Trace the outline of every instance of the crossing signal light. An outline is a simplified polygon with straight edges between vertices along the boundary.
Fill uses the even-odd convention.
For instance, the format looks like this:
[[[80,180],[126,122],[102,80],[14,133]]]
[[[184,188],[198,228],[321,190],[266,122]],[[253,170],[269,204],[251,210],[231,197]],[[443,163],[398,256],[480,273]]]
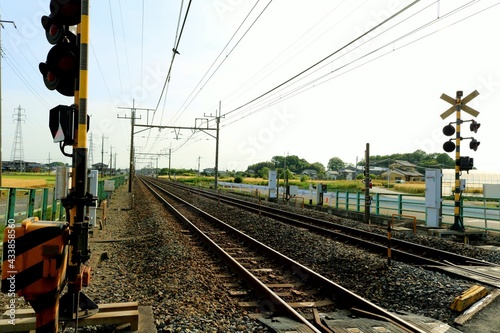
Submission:
[[[472,138],[470,143],[469,144],[469,148],[475,151],[476,151],[480,143],[480,142],[473,138]]]
[[[446,126],[443,129],[443,134],[447,135],[445,136],[450,136],[454,134],[455,132],[455,128],[450,124]]]
[[[46,62],[39,63],[39,69],[43,76],[44,83],[49,90],[55,90],[66,96],[74,96],[75,85],[79,70],[79,50],[76,44],[65,41],[52,47],[47,56]]]
[[[50,15],[42,17],[41,21],[42,25],[45,30],[47,39],[50,44],[54,45],[48,53],[46,62],[40,63],[39,68],[46,86],[50,90],[55,90],[66,96],[74,96],[75,84],[78,77],[80,58],[79,60],[80,51],[77,42],[77,37],[68,29],[72,25],[80,24],[81,18],[81,0],[50,0]]]
[[[478,128],[479,130],[480,124],[473,120],[472,119],[470,126],[470,131],[471,131],[475,133],[477,133]]]
[[[445,151],[449,153],[454,151],[456,146],[455,143],[450,140],[450,141],[445,142],[443,145],[444,152]]]

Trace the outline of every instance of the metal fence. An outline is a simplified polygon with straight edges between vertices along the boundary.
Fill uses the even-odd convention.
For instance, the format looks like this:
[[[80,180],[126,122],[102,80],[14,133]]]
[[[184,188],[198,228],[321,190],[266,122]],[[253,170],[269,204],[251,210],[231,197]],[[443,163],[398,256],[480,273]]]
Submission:
[[[61,221],[66,220],[66,215],[65,210],[60,201],[55,196],[55,192],[54,187],[47,187],[45,188],[0,188],[0,219],[5,226],[7,221],[14,219],[16,222],[21,221],[28,217],[37,216],[40,220]],[[104,180],[98,181],[98,201],[106,199],[106,194],[104,190]],[[115,189],[122,185],[126,180],[126,176],[118,176],[106,180],[114,180]]]
[[[375,193],[372,196],[372,202],[370,208],[372,214],[380,216],[386,216],[389,220],[393,214],[414,216],[419,222],[426,222],[427,216],[425,202],[425,197],[407,194]],[[461,214],[463,221],[465,227],[500,232],[500,200],[496,199],[479,197],[461,198]],[[332,191],[323,194],[323,206],[329,206],[336,209],[360,212],[364,212],[365,200],[365,192]],[[451,200],[443,200],[441,212],[441,226],[446,227],[452,225],[454,221],[454,211],[455,203]],[[257,190],[266,196],[268,190],[267,186],[229,183],[222,182],[218,184],[223,188],[242,191]],[[304,203],[316,204],[316,195],[315,190],[299,190],[298,197],[304,198]],[[279,192],[284,194],[284,188],[280,188]]]

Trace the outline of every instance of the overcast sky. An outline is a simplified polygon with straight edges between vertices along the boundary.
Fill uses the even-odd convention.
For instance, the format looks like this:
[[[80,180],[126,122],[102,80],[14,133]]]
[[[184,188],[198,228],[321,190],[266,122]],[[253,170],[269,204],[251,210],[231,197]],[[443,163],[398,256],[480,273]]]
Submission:
[[[455,114],[444,120],[439,116],[452,105],[440,99],[442,92],[454,98],[458,89],[466,95],[477,89],[480,95],[467,104],[481,113],[476,119],[481,125],[477,134],[469,131],[468,124],[462,128],[462,137],[474,137],[481,143],[476,153],[468,148],[469,140],[462,142],[462,156],[470,156],[479,170],[500,171],[498,128],[500,101],[500,10],[499,1],[420,1],[388,21],[384,21],[414,1],[389,1],[277,0],[273,1],[213,0],[192,1],[181,35],[182,25],[189,1],[133,0],[92,0],[90,10],[89,91],[88,112],[91,118],[92,163],[100,163],[104,136],[104,163],[109,164],[111,150],[116,155],[119,169],[129,167],[130,120],[117,118],[131,115],[129,107],[151,110],[138,110],[136,123],[180,127],[209,126],[207,132],[136,127],[135,146],[138,153],[137,169],[157,162],[146,153],[163,154],[172,149],[172,168],[210,168],[215,166],[215,115],[221,104],[219,170],[245,170],[249,164],[269,160],[276,155],[296,155],[310,162],[327,163],[332,156],[351,164],[363,158],[366,143],[370,143],[371,155],[407,153],[420,149],[428,153],[441,153],[445,140],[441,128],[455,120]],[[45,88],[37,65],[45,60],[49,47],[39,17],[49,14],[49,0],[0,0],[1,19],[15,22],[16,27],[5,22],[2,31],[2,153],[4,161],[11,159],[18,107],[23,109],[22,132],[24,159],[32,162],[71,161],[61,154],[48,129],[48,110],[59,104],[72,104],[73,100]],[[177,35],[179,45],[171,69],[171,78],[162,95]],[[168,167],[168,157],[160,154],[157,166]],[[462,119],[469,120],[473,118],[462,111]]]

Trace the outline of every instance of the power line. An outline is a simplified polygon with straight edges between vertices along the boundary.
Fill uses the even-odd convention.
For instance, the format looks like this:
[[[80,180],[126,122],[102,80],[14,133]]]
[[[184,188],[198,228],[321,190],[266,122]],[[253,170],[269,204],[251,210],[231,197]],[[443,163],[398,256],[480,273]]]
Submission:
[[[203,81],[218,60],[246,21],[250,15],[256,7],[259,2],[258,0],[249,12],[221,51],[212,63],[201,79],[192,91],[186,100],[181,106],[177,114],[191,97],[190,102],[186,105],[183,111],[175,118],[175,114],[173,120],[174,124],[175,122],[189,106],[215,74],[228,58],[229,56],[239,44],[242,40],[247,34],[271,3],[271,0],[258,15],[255,20],[251,23],[250,27],[246,30],[236,43],[226,55],[222,61],[198,90],[195,95],[191,98],[192,94],[193,94]]]
[[[165,79],[164,83],[155,111],[158,110],[161,101],[165,92],[165,89],[170,80],[171,73],[174,60],[176,55],[180,54],[178,50],[183,31],[185,26],[192,1],[193,0],[190,0],[188,4],[182,25],[179,35],[179,36],[173,49],[172,50],[172,56],[171,61],[167,75]],[[182,11],[182,6],[181,9]],[[153,116],[154,118],[154,113]]]
[[[420,1],[421,0],[415,0],[413,2],[383,21],[351,41],[346,44],[332,53],[310,66],[298,73],[264,93],[254,98],[240,106],[228,112],[224,115],[230,114],[258,100],[281,87],[292,81],[333,56],[337,54],[381,26],[399,15]]]
[[[333,77],[321,81],[317,81],[339,71],[358,61],[367,57],[381,50],[394,43],[410,36],[426,27],[427,27],[441,20],[457,13],[471,5],[478,0],[474,0],[460,7],[459,7],[448,13],[422,25],[411,31],[355,59],[348,63],[340,66],[327,73],[315,78],[310,81],[283,94],[270,101],[262,101],[260,106],[253,106],[259,108],[256,110],[249,110],[249,113],[229,123],[224,124],[227,126],[265,109],[277,103],[320,85],[331,80],[378,59],[386,55],[411,44],[415,42],[431,35],[439,31],[437,30],[404,45],[380,55],[354,67]],[[495,6],[500,3],[496,4],[472,14],[465,18],[466,19]],[[456,24],[464,20],[464,19],[452,23],[444,28],[446,28]]]
[[[113,39],[114,48],[117,67],[118,77],[119,75],[119,81],[121,94],[122,98],[124,96],[123,89],[121,74],[119,63],[118,51],[117,48],[115,31],[114,26],[113,13],[111,5],[111,0],[108,0],[110,16]]]
[[[397,50],[402,48],[444,29],[454,25],[478,14],[500,4],[500,3],[497,3],[470,15],[463,19],[454,22],[445,27],[430,33],[406,44],[369,60],[335,76],[320,82],[318,82],[319,79],[324,78],[345,68],[352,64],[373,54],[400,40],[404,39],[425,28],[437,22],[453,15],[467,8],[478,0],[474,0],[466,4],[455,9],[448,13],[422,25],[411,31],[365,54],[346,64],[340,66],[323,75],[308,82],[285,93],[285,95],[282,93],[277,97],[270,101],[263,100],[259,106],[255,106],[248,112],[253,112],[242,116],[237,119],[225,124],[224,127],[243,119],[257,112],[265,109],[277,103],[320,85],[369,63]],[[257,111],[254,107],[258,107]],[[278,91],[273,92],[278,94]],[[231,112],[229,112],[224,115],[227,115]],[[185,142],[181,147],[185,145]]]

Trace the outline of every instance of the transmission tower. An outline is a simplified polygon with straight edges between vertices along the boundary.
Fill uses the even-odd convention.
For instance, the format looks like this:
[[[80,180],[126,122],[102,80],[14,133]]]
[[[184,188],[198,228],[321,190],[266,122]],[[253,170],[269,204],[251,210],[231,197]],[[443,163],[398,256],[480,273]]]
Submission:
[[[14,113],[13,118],[17,122],[14,139],[13,146],[11,154],[11,160],[14,165],[18,163],[18,171],[25,172],[24,157],[23,142],[22,131],[22,127],[21,125],[24,120],[25,116],[26,115],[22,113],[26,110],[23,110],[20,105],[17,109],[14,109]]]

